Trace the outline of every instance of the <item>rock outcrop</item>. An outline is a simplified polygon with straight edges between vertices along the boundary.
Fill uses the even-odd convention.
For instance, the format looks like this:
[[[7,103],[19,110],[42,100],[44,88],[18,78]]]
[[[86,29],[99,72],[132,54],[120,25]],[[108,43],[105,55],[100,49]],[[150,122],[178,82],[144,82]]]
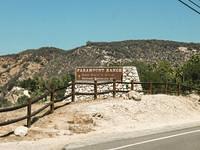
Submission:
[[[136,91],[130,91],[128,94],[128,96],[129,100],[133,100],[131,99],[138,101],[140,101],[142,98],[142,94]]]
[[[23,96],[27,96],[25,97],[30,98],[30,96],[29,91],[24,89],[25,88],[17,87],[13,87],[11,91],[7,93],[6,97],[5,95],[5,99],[6,99],[10,102],[14,104],[17,103],[18,99]]]

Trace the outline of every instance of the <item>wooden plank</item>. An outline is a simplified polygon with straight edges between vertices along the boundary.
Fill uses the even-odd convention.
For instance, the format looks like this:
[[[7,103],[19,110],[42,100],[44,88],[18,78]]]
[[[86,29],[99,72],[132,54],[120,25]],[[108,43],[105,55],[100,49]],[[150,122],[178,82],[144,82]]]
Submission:
[[[15,107],[2,108],[0,109],[0,113],[4,112],[8,112],[16,110],[23,108],[27,106],[27,104],[22,104],[24,105],[14,106]]]
[[[71,88],[72,96],[72,102],[76,101],[75,100],[75,81],[73,79],[72,84],[72,90]]]
[[[149,82],[149,94],[152,94],[153,90],[152,92],[152,82]]]
[[[94,99],[97,99],[97,82],[98,81],[94,80]]]
[[[135,81],[131,80],[131,90],[134,90],[134,82]]]
[[[50,108],[50,112],[53,113],[54,111],[54,91],[51,91],[50,98],[51,103]]]
[[[94,92],[92,93],[88,93],[76,92],[75,95],[93,95],[94,97]]]
[[[97,85],[104,85],[109,84],[113,84],[113,82],[109,81],[105,82],[98,82]]]
[[[128,93],[129,91],[120,90],[116,90],[116,92],[123,93]]]
[[[1,121],[0,126],[4,126],[18,122],[23,120],[27,119],[27,115],[25,116],[14,119],[8,120],[4,122],[2,122]]]
[[[27,112],[27,127],[30,128],[31,126],[31,99],[28,99]]]
[[[116,79],[113,79],[113,96],[115,99],[116,95]]]
[[[91,82],[77,82],[76,80],[75,84],[78,85],[94,85],[94,82],[89,81]]]
[[[60,102],[72,96],[72,94],[68,94],[70,95],[67,95],[60,99],[54,100],[54,103]]]
[[[98,95],[108,94],[114,91],[112,90],[108,90],[110,91],[98,92]]]
[[[180,92],[181,88],[179,82],[177,85],[177,94],[179,97],[181,90]]]
[[[0,113],[3,112],[7,112],[17,110],[22,108],[27,107],[28,104],[24,104],[20,105],[12,107],[2,108],[0,109]],[[47,90],[44,94],[38,97],[37,97],[31,101],[31,104],[33,104],[39,101],[44,98],[48,95],[48,94]]]
[[[122,82],[116,81],[117,84],[131,84],[131,82]]]
[[[45,105],[37,110],[33,112],[32,111],[31,117],[35,116],[39,113],[41,112],[50,106],[52,102],[49,102],[49,103]]]

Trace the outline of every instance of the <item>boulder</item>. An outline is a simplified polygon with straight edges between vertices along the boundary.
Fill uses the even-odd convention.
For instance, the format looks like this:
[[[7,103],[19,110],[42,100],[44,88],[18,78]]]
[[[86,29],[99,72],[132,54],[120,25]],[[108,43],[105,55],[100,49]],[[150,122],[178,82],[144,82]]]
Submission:
[[[14,131],[14,134],[17,136],[23,137],[27,135],[28,133],[28,128],[23,126],[21,126],[17,127]]]
[[[131,99],[138,101],[140,101],[142,97],[142,94],[138,93],[140,92],[135,91],[131,91],[129,92],[128,93],[128,98]]]
[[[17,87],[13,87],[11,91],[9,91],[5,97],[5,99],[6,99],[10,102],[14,104],[17,103],[18,99],[23,96],[26,96],[30,98],[30,96],[29,91],[24,89],[25,88]]]
[[[23,93],[23,94],[29,98],[31,97],[28,90],[24,90]]]

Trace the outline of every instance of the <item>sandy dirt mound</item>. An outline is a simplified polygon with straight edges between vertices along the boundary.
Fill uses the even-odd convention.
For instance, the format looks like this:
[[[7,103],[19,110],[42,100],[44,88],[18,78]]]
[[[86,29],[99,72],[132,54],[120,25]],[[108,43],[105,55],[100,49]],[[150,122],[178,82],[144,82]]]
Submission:
[[[152,127],[159,126],[163,124],[170,124],[177,123],[188,120],[200,118],[199,116],[200,112],[200,107],[198,103],[198,99],[193,98],[189,97],[161,95],[144,95],[141,101],[137,102],[137,101],[119,99],[115,100],[111,99],[112,100],[100,101],[93,102],[90,104],[84,103],[78,106],[71,109],[72,112],[81,110],[81,112],[89,115],[94,117],[96,113],[97,114],[102,117],[95,117],[94,119],[96,123],[96,130],[116,130],[114,131],[121,130],[131,130],[135,129],[144,128],[148,125],[148,127]]]

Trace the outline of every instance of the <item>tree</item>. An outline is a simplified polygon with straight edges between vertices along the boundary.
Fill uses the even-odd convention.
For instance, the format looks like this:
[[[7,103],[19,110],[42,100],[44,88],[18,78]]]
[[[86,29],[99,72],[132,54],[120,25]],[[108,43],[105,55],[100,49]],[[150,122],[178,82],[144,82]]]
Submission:
[[[37,84],[36,80],[29,78],[27,80],[19,81],[17,85],[32,92],[36,90],[37,88]]]
[[[159,81],[162,82],[173,82],[175,77],[175,73],[172,67],[169,62],[165,61],[160,61],[157,66],[155,71],[159,76]]]
[[[200,87],[200,54],[197,54],[193,56],[192,55],[191,59],[186,62],[183,66],[183,82],[196,87]]]

